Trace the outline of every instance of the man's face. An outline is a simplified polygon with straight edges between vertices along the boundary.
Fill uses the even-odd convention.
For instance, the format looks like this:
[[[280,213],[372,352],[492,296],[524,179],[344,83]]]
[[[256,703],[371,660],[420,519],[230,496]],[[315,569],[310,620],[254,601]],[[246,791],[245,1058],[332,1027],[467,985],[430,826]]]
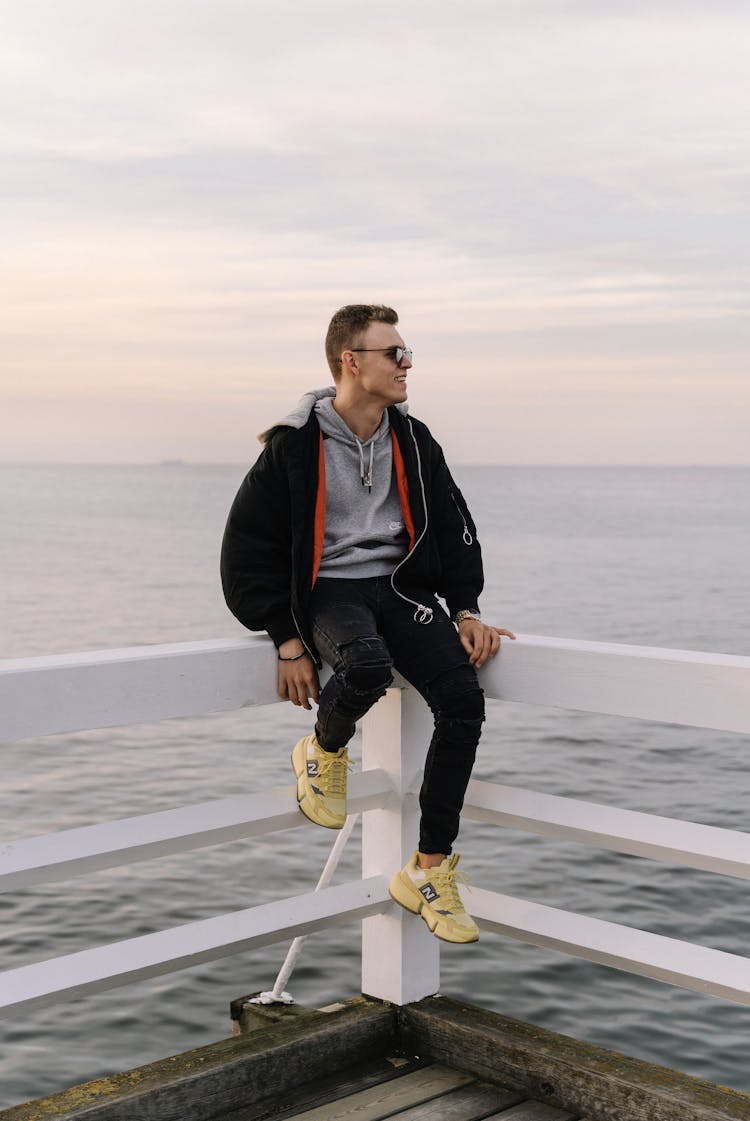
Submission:
[[[405,344],[396,326],[376,321],[369,324],[353,352],[359,373],[358,386],[360,391],[382,403],[384,408],[407,400],[406,375],[412,364],[405,355],[400,368],[396,363],[394,351],[396,347],[404,348]]]

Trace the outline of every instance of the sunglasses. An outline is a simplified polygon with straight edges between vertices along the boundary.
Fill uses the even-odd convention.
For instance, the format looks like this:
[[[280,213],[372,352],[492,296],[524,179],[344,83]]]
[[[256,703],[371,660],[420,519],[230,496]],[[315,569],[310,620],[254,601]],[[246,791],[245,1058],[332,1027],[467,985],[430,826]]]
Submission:
[[[387,354],[395,363],[399,369],[402,365],[404,359],[411,363],[413,352],[411,348],[405,347],[395,346],[387,348],[351,348],[353,352],[379,352]]]

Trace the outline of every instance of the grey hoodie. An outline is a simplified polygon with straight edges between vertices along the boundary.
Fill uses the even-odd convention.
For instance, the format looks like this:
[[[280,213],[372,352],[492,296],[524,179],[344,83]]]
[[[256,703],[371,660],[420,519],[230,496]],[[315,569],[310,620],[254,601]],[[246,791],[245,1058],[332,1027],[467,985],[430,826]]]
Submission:
[[[390,574],[408,552],[408,535],[404,524],[392,461],[392,448],[387,411],[373,436],[365,442],[360,441],[333,407],[333,395],[318,398],[314,408],[323,435],[326,475],[326,515],[323,553],[318,576],[341,578],[363,578]]]

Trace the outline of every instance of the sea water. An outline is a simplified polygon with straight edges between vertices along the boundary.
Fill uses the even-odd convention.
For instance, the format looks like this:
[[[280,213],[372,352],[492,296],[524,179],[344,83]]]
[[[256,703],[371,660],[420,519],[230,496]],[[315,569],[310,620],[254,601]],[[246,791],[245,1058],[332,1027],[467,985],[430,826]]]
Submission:
[[[479,526],[488,580],[481,604],[485,619],[517,632],[740,654],[750,652],[750,468],[576,468],[466,467],[455,472]],[[0,470],[0,633],[4,657],[236,636],[246,633],[224,607],[218,580],[218,556],[224,520],[245,467],[168,464],[161,466],[3,466]],[[290,746],[309,728],[310,715],[289,705],[1,745],[0,842],[288,783]],[[491,702],[475,773],[478,778],[744,831],[748,814],[747,737],[637,721]],[[476,946],[442,948],[442,991],[520,1019],[750,1091],[750,1009],[486,934]],[[331,834],[310,826],[0,896],[2,969],[109,943],[312,889],[330,847]],[[282,944],[71,1002],[46,1005],[0,1023],[0,1107],[215,1040],[229,1033],[228,1001],[271,986],[287,947]],[[457,847],[474,882],[482,887],[742,954],[750,937],[746,882],[465,821]],[[299,1002],[315,1006],[359,992],[359,930],[353,924],[310,937],[288,987]],[[341,881],[360,874],[356,833],[336,877]]]

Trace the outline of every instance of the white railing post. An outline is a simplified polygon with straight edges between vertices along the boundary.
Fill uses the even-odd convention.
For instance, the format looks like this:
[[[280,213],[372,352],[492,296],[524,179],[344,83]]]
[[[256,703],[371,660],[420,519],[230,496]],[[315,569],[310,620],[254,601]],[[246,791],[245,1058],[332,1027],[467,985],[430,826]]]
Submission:
[[[414,689],[389,688],[387,695],[372,709],[363,722],[363,769],[381,768],[389,774],[400,798],[391,808],[372,810],[363,815],[363,878],[379,875],[389,878],[405,864],[417,847],[419,816],[418,794],[425,759],[433,727],[432,717],[425,703]],[[394,903],[388,913],[365,919],[362,925],[362,993],[401,1005],[438,993],[440,984],[439,944],[419,918],[405,911]]]

